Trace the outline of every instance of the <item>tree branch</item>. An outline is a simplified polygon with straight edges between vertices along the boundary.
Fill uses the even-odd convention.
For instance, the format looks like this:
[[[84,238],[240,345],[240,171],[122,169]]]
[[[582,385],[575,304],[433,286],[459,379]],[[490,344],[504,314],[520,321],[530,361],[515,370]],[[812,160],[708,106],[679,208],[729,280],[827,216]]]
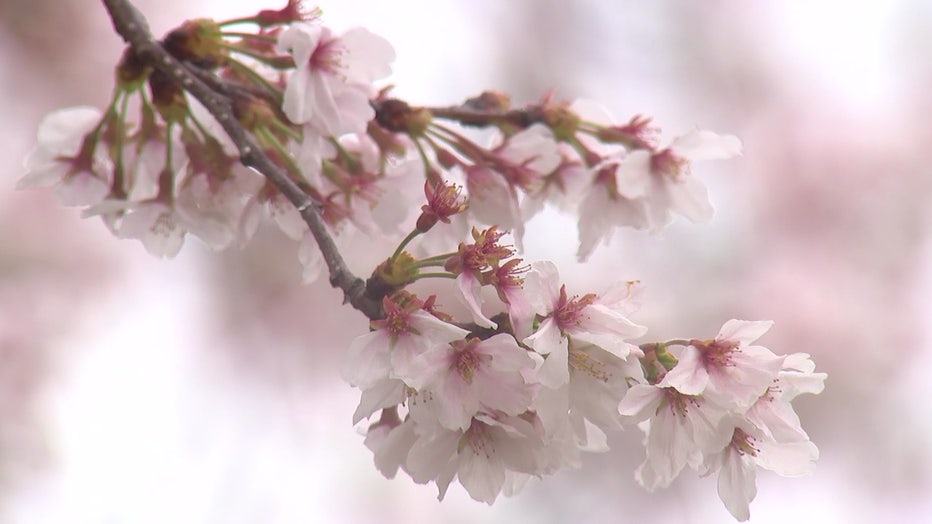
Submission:
[[[205,83],[184,64],[173,57],[153,38],[146,19],[132,3],[126,0],[103,0],[117,33],[133,48],[139,58],[170,77],[195,98],[214,116],[239,150],[242,163],[267,177],[296,207],[307,224],[321,251],[329,271],[331,285],[344,291],[344,300],[371,319],[379,318],[381,309],[380,301],[366,295],[366,283],[350,271],[338,249],[323,220],[320,205],[309,196],[281,169],[264,153],[262,149],[235,117],[230,99],[214,90]]]

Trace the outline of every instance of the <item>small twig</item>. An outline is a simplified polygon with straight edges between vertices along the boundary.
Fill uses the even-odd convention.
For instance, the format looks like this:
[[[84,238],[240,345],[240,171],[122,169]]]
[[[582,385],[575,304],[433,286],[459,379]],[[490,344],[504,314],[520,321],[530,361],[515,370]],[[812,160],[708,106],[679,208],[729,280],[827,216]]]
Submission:
[[[350,271],[339,251],[322,218],[320,205],[309,196],[266,155],[258,144],[234,116],[230,99],[212,89],[185,65],[173,57],[152,36],[146,19],[131,2],[124,0],[103,0],[117,32],[135,51],[140,58],[171,78],[199,101],[218,121],[240,152],[241,161],[245,166],[253,168],[268,178],[297,208],[317,242],[329,271],[331,285],[344,291],[344,300],[371,319],[378,318],[380,314],[380,301],[367,296],[365,282]]]
[[[477,110],[464,105],[447,107],[427,107],[421,108],[428,110],[434,117],[454,121],[466,126],[483,127],[499,124],[510,124],[520,128],[526,128],[536,123],[546,122],[543,114],[539,109],[534,107],[523,109],[501,110]]]

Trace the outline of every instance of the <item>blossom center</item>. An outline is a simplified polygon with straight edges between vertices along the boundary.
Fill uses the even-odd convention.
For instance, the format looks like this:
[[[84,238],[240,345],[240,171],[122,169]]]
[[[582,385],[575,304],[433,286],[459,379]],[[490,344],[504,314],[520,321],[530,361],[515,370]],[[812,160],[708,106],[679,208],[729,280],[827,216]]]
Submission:
[[[664,400],[658,408],[658,412],[666,405],[674,415],[684,419],[688,414],[690,407],[694,407],[698,408],[699,403],[697,397],[688,395],[681,394],[673,388],[664,388]]]
[[[755,447],[756,440],[740,428],[735,428],[731,443],[731,446],[741,455],[757,456],[761,449]]]
[[[583,313],[588,306],[592,305],[597,297],[595,294],[588,294],[581,297],[575,296],[571,298],[567,296],[565,284],[560,289],[560,297],[554,309],[553,316],[557,324],[563,331],[580,325],[587,316]]]
[[[479,339],[474,338],[467,341],[456,341],[452,343],[455,350],[451,360],[451,369],[462,378],[466,384],[471,384],[476,373],[487,361],[491,360],[491,355],[484,354],[480,353],[475,349],[479,342]]]
[[[568,361],[571,369],[588,375],[594,379],[603,382],[608,382],[612,375],[610,372],[606,371],[604,363],[594,358],[589,354],[574,348],[571,346],[569,350]]]
[[[490,460],[495,451],[488,433],[488,425],[473,419],[472,423],[463,436],[460,445],[460,451],[465,446],[469,447],[473,454],[479,456],[483,456]]]
[[[704,341],[693,340],[689,343],[697,348],[700,352],[703,363],[708,368],[721,368],[734,366],[733,359],[734,352],[740,351],[738,342],[727,340],[720,340]]]
[[[317,70],[325,72],[335,76],[339,74],[345,67],[342,59],[346,49],[340,45],[337,39],[330,39],[319,43],[309,58],[309,65],[312,70]]]
[[[671,149],[667,148],[651,156],[650,164],[652,173],[658,176],[668,178],[673,181],[680,181],[682,177],[688,174],[688,162],[686,159],[676,155]]]

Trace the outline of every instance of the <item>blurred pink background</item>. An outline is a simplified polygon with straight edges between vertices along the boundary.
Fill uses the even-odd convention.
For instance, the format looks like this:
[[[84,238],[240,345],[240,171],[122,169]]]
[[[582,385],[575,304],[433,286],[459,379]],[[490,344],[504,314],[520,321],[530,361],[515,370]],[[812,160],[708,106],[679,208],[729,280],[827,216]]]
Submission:
[[[746,149],[741,159],[698,165],[693,172],[707,183],[718,214],[711,224],[695,225],[679,220],[659,236],[622,231],[585,266],[575,264],[575,224],[567,217],[547,213],[529,225],[527,259],[555,258],[572,288],[598,290],[611,279],[640,279],[647,285],[647,303],[637,320],[651,327],[650,339],[713,336],[728,318],[773,319],[777,324],[762,342],[778,353],[808,352],[829,376],[825,393],[796,400],[804,425],[823,454],[815,477],[789,480],[760,473],[751,522],[928,522],[932,513],[932,408],[923,404],[932,394],[932,170],[931,7],[921,1],[709,2],[406,1],[393,3],[347,0],[323,5],[325,23],[339,30],[362,24],[396,45],[395,93],[415,104],[453,104],[489,88],[507,90],[519,104],[554,88],[562,98],[595,98],[622,120],[636,114],[652,115],[667,139],[698,127],[739,135]],[[100,223],[58,206],[51,191],[13,192],[42,116],[59,107],[82,104],[103,106],[110,94],[113,65],[123,48],[100,4],[73,0],[3,0],[0,4],[0,177],[0,523],[593,522],[730,522],[710,480],[684,474],[671,488],[650,495],[633,482],[633,470],[644,456],[637,430],[613,436],[613,453],[590,456],[584,468],[530,483],[523,494],[488,507],[472,501],[458,486],[439,504],[434,488],[381,478],[350,419],[359,394],[338,379],[339,353],[366,325],[327,285],[301,286],[296,247],[271,230],[243,252],[213,254],[191,239],[174,261],[155,261],[135,242],[114,240]],[[157,35],[191,17],[229,18],[277,6],[248,0],[187,2],[139,1]]]

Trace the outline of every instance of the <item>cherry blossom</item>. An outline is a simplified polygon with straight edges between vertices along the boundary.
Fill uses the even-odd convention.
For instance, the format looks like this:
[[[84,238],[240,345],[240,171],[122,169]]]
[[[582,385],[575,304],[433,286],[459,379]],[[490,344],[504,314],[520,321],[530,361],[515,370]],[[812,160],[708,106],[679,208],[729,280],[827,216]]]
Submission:
[[[677,364],[663,379],[663,383],[674,387],[683,394],[694,395],[702,394],[724,405],[735,405],[746,409],[765,392],[782,368],[784,357],[779,357],[766,348],[750,344],[771,328],[773,322],[753,322],[730,320],[723,327],[714,340],[706,341],[693,340],[684,350]]]
[[[721,452],[707,455],[703,467],[706,475],[719,470],[718,493],[725,506],[734,517],[740,521],[745,521],[750,518],[749,505],[756,495],[756,471],[758,467],[769,470],[786,477],[798,477],[812,474],[819,455],[817,447],[810,441],[777,442],[764,436],[756,427],[746,423],[739,422],[734,428],[730,442]]]
[[[721,135],[708,131],[694,131],[676,139],[665,149],[658,151],[639,149],[630,153],[621,164],[617,176],[617,186],[619,194],[629,199],[643,199],[647,206],[650,230],[659,230],[671,222],[673,211],[680,214],[695,222],[703,222],[712,218],[713,210],[704,184],[690,174],[690,163],[697,160],[730,158],[741,154],[741,142],[733,135]]]
[[[639,483],[647,489],[652,491],[659,487],[666,487],[675,479],[686,465],[695,468],[700,467],[704,454],[720,451],[732,436],[730,429],[719,424],[727,412],[703,397],[686,395],[669,386],[638,384],[629,389],[619,406],[619,412],[633,421],[646,421],[647,443],[647,455],[645,461],[638,468],[635,475]]]
[[[557,268],[549,261],[534,264],[526,282],[526,292],[537,304],[537,312],[545,316],[536,331],[523,342],[547,357],[537,376],[543,385],[553,388],[559,387],[569,381],[569,338],[597,346],[623,360],[632,352],[639,353],[639,349],[625,340],[645,335],[647,328],[636,324],[626,317],[632,310],[615,288],[601,295],[592,294],[571,297],[567,294],[565,285],[560,286]]]
[[[543,442],[538,424],[522,417],[492,417],[481,415],[470,420],[465,429],[454,430],[446,429],[420,437],[413,445],[407,458],[406,466],[413,479],[419,483],[435,482],[438,488],[439,499],[443,499],[450,483],[456,477],[473,499],[492,504],[507,485],[517,486],[523,474],[536,474],[544,452]]]
[[[434,345],[410,361],[407,372],[398,376],[407,384],[420,392],[427,391],[431,393],[425,406],[426,411],[444,427],[450,429],[466,429],[475,415],[481,411],[491,413],[500,412],[515,416],[526,411],[532,399],[533,389],[525,380],[521,371],[534,369],[534,362],[509,334],[499,334],[485,340],[474,338],[466,340],[457,340],[445,345]]]
[[[97,108],[82,106],[58,110],[46,116],[40,124],[37,137],[39,143],[24,162],[27,172],[17,183],[17,188],[57,186],[56,192],[63,205],[79,206],[96,204],[103,200],[110,190],[110,175],[112,168],[100,138],[91,135],[101,122],[102,114]]]
[[[584,260],[619,227],[657,232],[678,214],[699,223],[714,213],[705,185],[690,172],[692,161],[739,156],[742,144],[736,137],[696,130],[658,147],[658,127],[641,114],[619,124],[602,108],[583,101],[561,102],[551,93],[523,107],[512,107],[508,95],[490,90],[454,106],[417,106],[373,85],[390,74],[395,50],[383,39],[360,27],[337,35],[296,1],[289,0],[285,8],[220,22],[205,18],[186,22],[142,53],[135,34],[147,24],[120,20],[119,1],[105,2],[128,46],[117,66],[117,86],[106,112],[82,106],[52,113],[43,121],[19,187],[54,186],[65,204],[87,206],[82,216],[100,216],[116,237],[139,240],[155,257],[175,257],[189,232],[214,250],[245,246],[267,218],[296,243],[305,282],[327,277],[369,321],[369,331],[354,338],[344,352],[341,376],[361,393],[351,422],[362,430],[378,471],[391,479],[402,469],[417,483],[435,483],[441,500],[455,479],[476,500],[488,503],[520,491],[530,478],[581,465],[583,453],[608,451],[611,432],[635,424],[645,432],[646,457],[634,476],[648,491],[669,485],[687,467],[705,475],[718,473],[719,496],[736,519],[747,520],[758,467],[789,477],[812,473],[818,454],[791,402],[800,394],[822,392],[826,378],[805,353],[779,355],[755,343],[773,323],[729,320],[713,339],[680,338],[632,344],[648,330],[631,319],[640,306],[640,284],[620,279],[597,293],[572,294],[560,279],[556,264],[518,259],[527,220],[549,204],[578,218],[578,257]],[[436,306],[437,297],[458,299],[464,307],[454,316]],[[475,141],[463,127],[481,128],[494,139]],[[367,252],[343,261],[344,253],[362,244]],[[258,25],[254,35],[238,28]],[[171,57],[186,63],[173,68]]]
[[[803,429],[799,418],[791,404],[795,397],[802,393],[819,394],[824,388],[824,382],[827,377],[826,373],[814,373],[815,365],[807,354],[798,353],[785,356],[783,367],[775,379],[765,392],[748,410],[745,414],[746,419],[762,432],[763,436],[773,439],[778,442],[809,441],[809,436]]]
[[[127,213],[123,218],[118,233],[119,238],[131,238],[140,240],[148,252],[154,256],[171,258],[177,255],[183,244],[185,235],[188,231],[184,218],[179,215],[174,208],[167,204],[158,200],[151,200],[146,202],[132,203],[126,206]]]
[[[283,109],[288,118],[297,123],[307,123],[323,135],[336,136],[352,132],[364,132],[366,124],[376,115],[368,102],[375,94],[371,83],[390,74],[390,62],[394,60],[394,51],[389,43],[382,38],[362,28],[353,29],[340,36],[335,36],[329,28],[313,23],[295,23],[282,32],[278,41],[279,50],[293,55],[296,68],[286,84]]]
[[[420,384],[419,370],[424,366],[414,360],[431,350],[445,351],[450,343],[464,339],[469,332],[441,320],[420,308],[417,303],[404,307],[397,306],[389,297],[383,300],[386,318],[372,323],[374,330],[355,339],[348,349],[343,367],[343,378],[353,385],[366,388],[385,378],[403,378],[408,385],[417,388]]]
[[[523,239],[524,225],[517,188],[527,191],[538,191],[543,185],[544,177],[556,169],[561,161],[559,149],[551,131],[543,125],[535,124],[509,137],[493,150],[485,163],[466,168],[466,183],[470,198],[469,211],[477,219],[483,223],[496,225],[512,232],[519,247]]]

